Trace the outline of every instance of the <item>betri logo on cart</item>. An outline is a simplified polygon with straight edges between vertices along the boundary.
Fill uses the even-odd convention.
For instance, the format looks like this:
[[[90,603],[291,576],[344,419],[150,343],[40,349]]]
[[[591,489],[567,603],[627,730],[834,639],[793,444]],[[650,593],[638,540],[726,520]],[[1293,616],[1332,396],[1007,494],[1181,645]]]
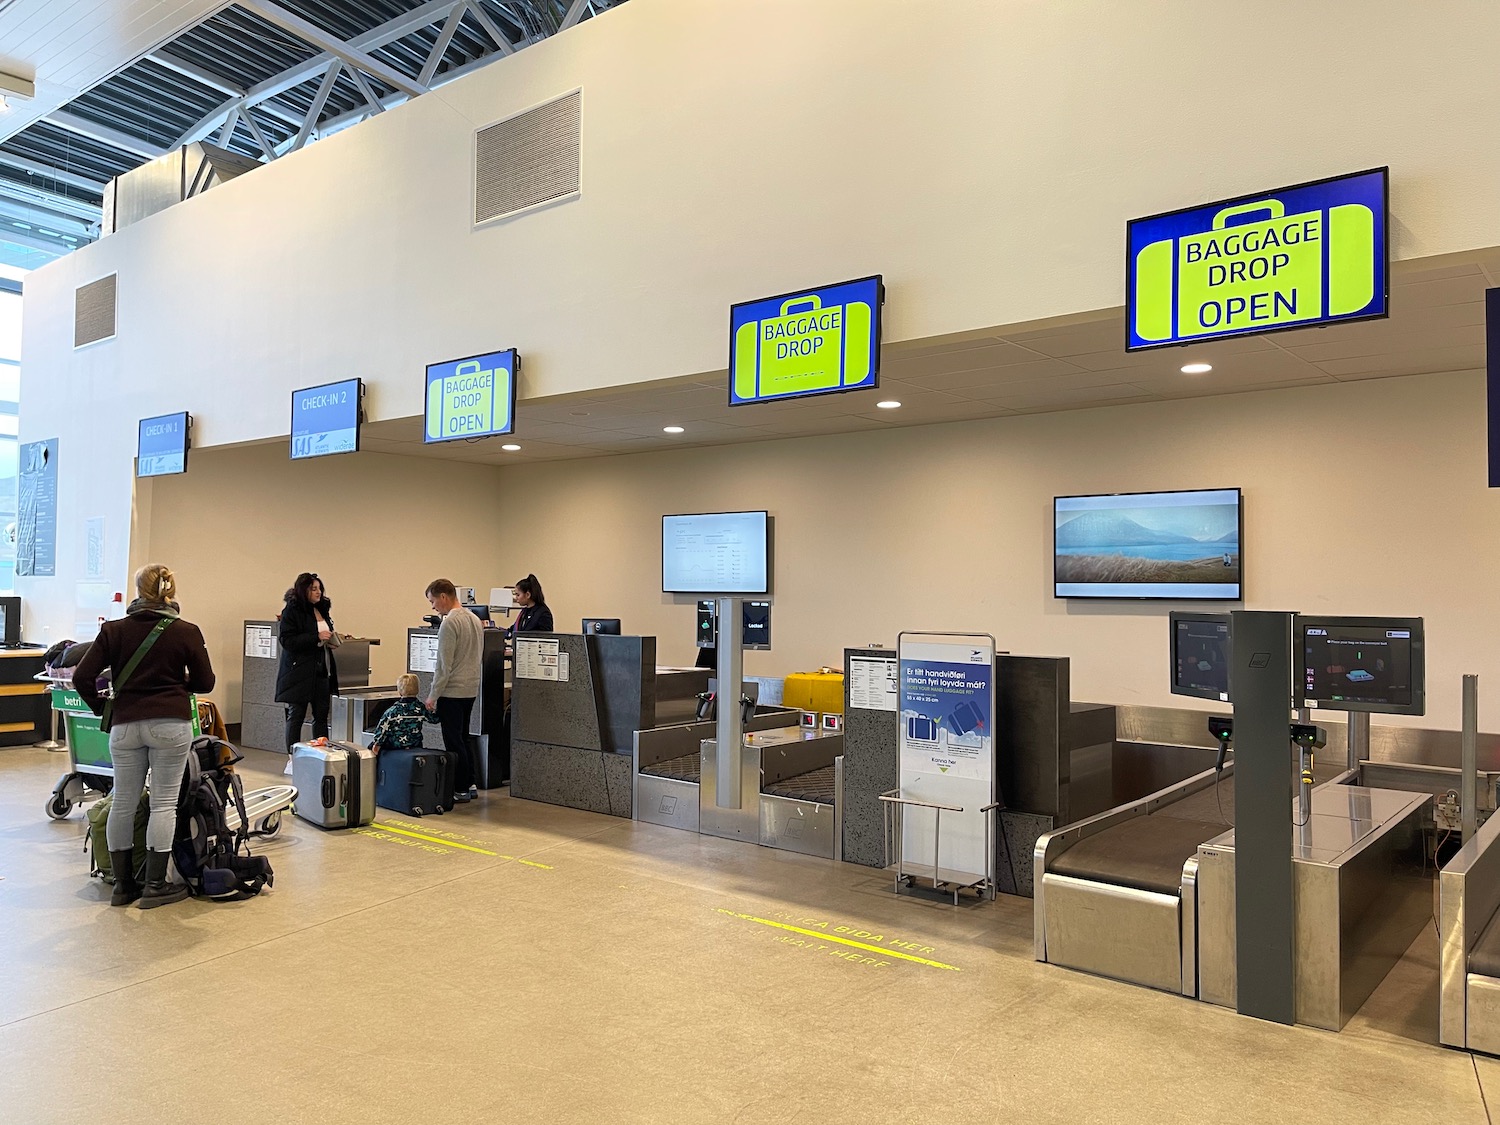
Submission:
[[[1132,350],[1332,321],[1386,316],[1386,169],[1377,170],[1135,221],[1128,226],[1127,298],[1128,350]]]

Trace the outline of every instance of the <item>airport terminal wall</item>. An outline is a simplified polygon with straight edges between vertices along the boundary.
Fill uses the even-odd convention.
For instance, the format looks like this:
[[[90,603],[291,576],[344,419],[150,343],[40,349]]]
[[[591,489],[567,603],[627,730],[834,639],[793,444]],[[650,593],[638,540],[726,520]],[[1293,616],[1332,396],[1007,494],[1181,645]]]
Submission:
[[[1419,7],[1384,4],[1372,18],[1350,19],[1342,7],[1151,5],[957,3],[922,21],[901,1],[639,0],[64,257],[27,279],[21,440],[58,439],[63,460],[57,577],[19,582],[36,624],[59,636],[90,615],[83,528],[90,517],[106,519],[105,572],[117,587],[127,574],[135,418],[189,409],[199,451],[286,435],[289,391],[355,375],[366,380],[371,421],[417,415],[423,364],[512,345],[523,353],[522,399],[719,371],[726,364],[725,309],[733,301],[880,271],[890,291],[885,337],[892,344],[1113,308],[1121,304],[1121,233],[1125,219],[1246,190],[1384,164],[1393,167],[1393,254],[1398,261],[1500,245],[1500,151],[1472,143],[1471,121],[1496,117],[1500,90],[1474,83],[1500,30],[1500,9],[1482,0],[1447,5],[1442,19]],[[473,130],[574,89],[583,89],[581,196],[478,230],[471,225]],[[74,289],[113,272],[120,278],[117,336],[73,349]],[[1044,554],[1034,554],[1022,588],[1033,610]],[[1231,71],[1254,78],[1210,83],[1190,76]],[[1338,128],[1299,127],[1335,116]]]
[[[1488,558],[1500,517],[1484,482],[1483,376],[1462,372],[1018,417],[485,470],[442,461],[370,455],[289,465],[281,445],[197,453],[190,474],[154,482],[149,549],[179,568],[191,617],[205,624],[235,713],[241,621],[269,615],[294,570],[312,565],[328,578],[341,627],[381,635],[376,682],[391,682],[405,629],[425,611],[420,590],[435,571],[484,588],[538,573],[561,629],[576,629],[582,616],[620,617],[628,634],[656,635],[662,663],[691,663],[695,611],[660,594],[660,516],[664,513],[768,506],[776,515],[774,649],[744,655],[747,675],[774,675],[841,663],[843,647],[893,641],[902,628],[985,630],[1012,652],[1070,656],[1073,698],[1101,703],[1182,706],[1168,691],[1167,610],[1181,603],[1064,601],[1052,598],[1051,507],[1053,495],[1230,485],[1244,488],[1246,607],[1312,612],[1417,614],[1426,618],[1429,690],[1425,719],[1382,718],[1381,722],[1458,729],[1461,674],[1484,670],[1490,657],[1485,624],[1500,617]],[[228,544],[201,530],[229,517]],[[1482,730],[1500,722],[1492,699],[1481,714]]]

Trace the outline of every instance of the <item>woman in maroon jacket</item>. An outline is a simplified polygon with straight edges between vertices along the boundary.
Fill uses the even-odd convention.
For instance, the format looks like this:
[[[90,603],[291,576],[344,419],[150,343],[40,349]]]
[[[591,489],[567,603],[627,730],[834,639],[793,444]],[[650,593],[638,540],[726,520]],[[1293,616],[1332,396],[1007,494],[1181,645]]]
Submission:
[[[125,906],[138,899],[143,909],[179,901],[188,895],[187,886],[167,883],[167,867],[176,826],[177,803],[192,737],[192,694],[211,692],[216,680],[200,629],[179,616],[175,577],[167,567],[152,563],[134,576],[138,596],[122,619],[106,622],[74,674],[74,687],[95,714],[104,715],[105,702],[96,684],[101,674],[109,668],[115,687],[108,728],[115,783],[105,832],[116,882],[110,905]],[[133,867],[134,819],[149,768],[152,780],[144,887]],[[128,676],[125,671],[142,647],[148,646]]]

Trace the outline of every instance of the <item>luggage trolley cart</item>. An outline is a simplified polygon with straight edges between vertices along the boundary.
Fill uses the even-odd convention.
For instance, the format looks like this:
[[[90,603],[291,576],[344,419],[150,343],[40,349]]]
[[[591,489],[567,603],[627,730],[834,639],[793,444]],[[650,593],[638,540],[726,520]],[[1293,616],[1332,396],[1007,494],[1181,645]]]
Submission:
[[[251,826],[248,830],[249,837],[269,838],[276,835],[281,827],[283,813],[290,810],[298,795],[297,787],[290,785],[275,785],[245,792],[244,797],[247,815]],[[237,830],[240,824],[238,809],[232,806],[225,809],[226,824],[231,831]]]
[[[898,706],[898,788],[878,795],[885,808],[886,866],[893,874],[895,891],[920,887],[952,896],[957,905],[960,890],[972,890],[991,900],[997,891],[998,812],[1003,806],[994,764],[996,641],[989,634],[904,632],[898,638],[899,689]]]

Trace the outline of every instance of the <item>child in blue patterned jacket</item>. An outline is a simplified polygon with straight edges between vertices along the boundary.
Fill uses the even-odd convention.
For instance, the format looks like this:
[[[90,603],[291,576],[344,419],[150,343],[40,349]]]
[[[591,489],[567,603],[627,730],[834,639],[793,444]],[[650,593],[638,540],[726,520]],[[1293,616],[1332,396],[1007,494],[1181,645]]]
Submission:
[[[398,677],[397,686],[399,697],[382,715],[373,737],[372,747],[377,753],[383,750],[413,750],[423,748],[423,721],[436,722],[435,717],[428,712],[422,701],[418,699],[419,683],[416,676],[408,673]]]

